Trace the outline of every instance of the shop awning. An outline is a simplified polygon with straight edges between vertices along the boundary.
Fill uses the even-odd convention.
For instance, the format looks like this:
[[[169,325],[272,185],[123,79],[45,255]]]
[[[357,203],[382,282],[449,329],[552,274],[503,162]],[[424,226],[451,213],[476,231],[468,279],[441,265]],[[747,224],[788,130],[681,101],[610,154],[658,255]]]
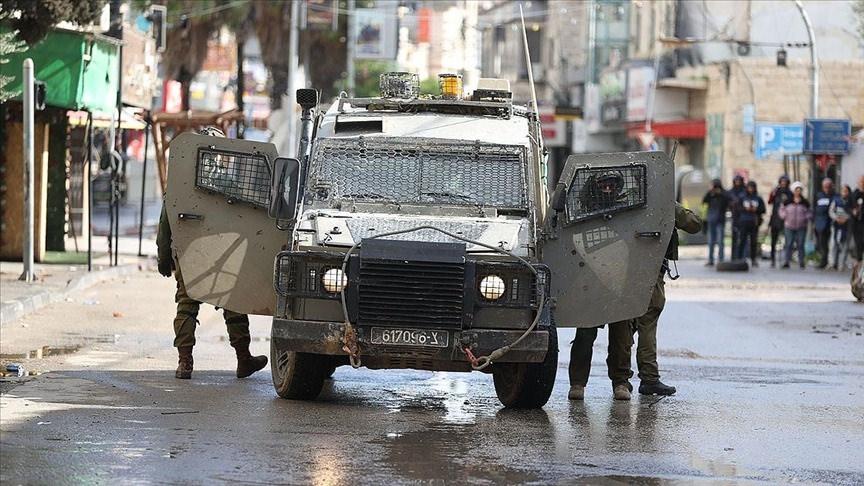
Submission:
[[[691,119],[689,120],[659,121],[652,122],[652,132],[656,138],[690,139],[701,139],[705,138],[706,132],[706,124],[704,119]],[[640,123],[628,124],[627,132],[628,138],[638,138],[639,134],[644,132],[644,123]]]

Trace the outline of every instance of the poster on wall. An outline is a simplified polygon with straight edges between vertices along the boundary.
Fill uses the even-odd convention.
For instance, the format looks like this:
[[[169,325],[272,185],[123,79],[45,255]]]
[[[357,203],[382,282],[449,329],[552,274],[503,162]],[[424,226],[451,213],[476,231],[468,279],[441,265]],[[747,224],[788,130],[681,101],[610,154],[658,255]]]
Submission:
[[[376,8],[360,8],[355,10],[354,36],[355,40],[355,59],[395,59],[397,48],[397,26],[398,20],[395,10],[383,7]]]
[[[711,178],[722,178],[723,162],[724,124],[724,115],[720,112],[715,114],[708,114],[706,118],[707,126],[706,161],[706,171]]]
[[[654,67],[644,66],[629,68],[627,75],[627,106],[626,119],[629,121],[641,121],[646,119],[649,103],[651,88],[654,78]]]

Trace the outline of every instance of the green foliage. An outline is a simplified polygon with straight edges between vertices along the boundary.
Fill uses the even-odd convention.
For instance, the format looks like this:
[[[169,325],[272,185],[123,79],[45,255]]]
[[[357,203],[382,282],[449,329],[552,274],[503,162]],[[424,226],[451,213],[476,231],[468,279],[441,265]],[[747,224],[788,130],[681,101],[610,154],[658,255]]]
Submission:
[[[80,25],[87,25],[99,19],[108,0],[0,0],[0,12],[16,12],[18,16],[9,20],[12,28],[18,31],[17,36],[31,46],[43,39],[50,29],[59,23],[65,21]]]
[[[856,0],[853,4],[852,8],[855,13],[857,17],[857,28],[860,39],[863,44],[864,42],[864,0]]]
[[[440,90],[438,82],[438,79],[434,77],[430,77],[425,79],[420,82],[420,93],[424,95],[431,95],[435,96],[440,95]]]
[[[374,60],[355,60],[356,75],[355,80],[355,96],[360,97],[374,97],[379,95],[379,78],[380,74],[396,70],[393,62]]]
[[[17,32],[13,30],[8,32],[0,32],[0,65],[6,65],[9,61],[7,58],[8,55],[26,51],[26,44],[16,38]],[[13,76],[8,76],[4,74],[0,74],[0,102],[4,102],[18,95],[18,92],[5,90],[5,87],[16,78]],[[0,11],[0,22],[10,17],[9,14],[5,11]]]

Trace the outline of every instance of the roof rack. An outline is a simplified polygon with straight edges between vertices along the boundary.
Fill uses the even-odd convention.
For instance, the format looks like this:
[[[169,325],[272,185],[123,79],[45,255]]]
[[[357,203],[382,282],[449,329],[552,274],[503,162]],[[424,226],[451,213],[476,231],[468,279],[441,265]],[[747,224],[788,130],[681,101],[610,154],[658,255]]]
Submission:
[[[363,98],[352,98],[345,96],[339,98],[338,111],[344,113],[344,104],[348,104],[354,107],[363,108],[369,111],[389,111],[413,113],[426,112],[467,115],[480,115],[493,116],[508,119],[513,115],[513,106],[510,100],[502,101],[482,101],[460,100],[430,99]]]

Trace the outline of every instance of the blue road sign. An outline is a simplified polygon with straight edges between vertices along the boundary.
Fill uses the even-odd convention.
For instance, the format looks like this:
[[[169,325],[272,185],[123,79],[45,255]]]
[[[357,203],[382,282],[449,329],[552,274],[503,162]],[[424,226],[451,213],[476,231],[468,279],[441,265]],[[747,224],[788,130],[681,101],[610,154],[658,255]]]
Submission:
[[[845,154],[849,152],[849,142],[851,135],[851,124],[850,120],[838,119],[805,119],[804,124],[804,153],[809,154]]]
[[[756,159],[766,159],[770,158],[781,159],[784,154],[798,154],[802,153],[803,145],[803,129],[800,124],[780,123],[766,123],[758,122],[755,124],[754,137],[754,153]]]

